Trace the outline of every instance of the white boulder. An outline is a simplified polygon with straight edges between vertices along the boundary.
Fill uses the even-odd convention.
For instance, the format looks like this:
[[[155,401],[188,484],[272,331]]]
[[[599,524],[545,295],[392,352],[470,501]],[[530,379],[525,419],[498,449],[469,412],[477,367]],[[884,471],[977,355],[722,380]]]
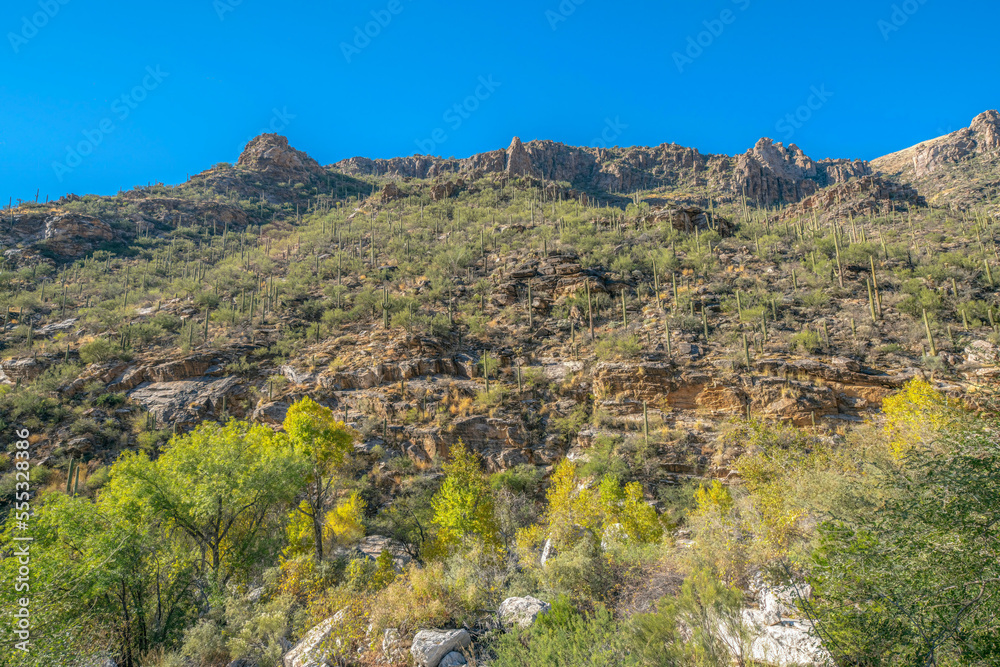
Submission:
[[[446,655],[457,649],[467,647],[471,642],[471,637],[465,629],[458,630],[422,630],[416,633],[411,645],[411,654],[415,662],[423,667],[439,667],[442,660]]]
[[[551,608],[550,604],[532,597],[513,597],[505,599],[499,607],[498,611],[501,621],[506,625],[517,625],[522,628],[528,628],[534,623],[539,614],[547,613]]]
[[[313,628],[283,657],[283,667],[319,667],[335,654],[334,644],[330,641],[330,636],[338,619],[334,616],[324,621]]]

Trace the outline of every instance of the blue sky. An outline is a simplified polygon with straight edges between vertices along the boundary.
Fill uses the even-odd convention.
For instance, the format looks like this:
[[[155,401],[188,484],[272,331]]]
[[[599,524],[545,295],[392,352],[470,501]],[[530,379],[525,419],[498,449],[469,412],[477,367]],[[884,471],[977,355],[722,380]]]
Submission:
[[[135,2],[68,0],[7,0],[0,8],[0,197],[54,198],[68,192],[108,194],[149,181],[177,182],[220,161],[234,162],[248,138],[274,128],[325,165],[350,156],[389,157],[423,152],[460,157],[509,145],[511,137],[552,139],[570,144],[652,145],[671,141],[707,152],[743,153],[762,135],[796,143],[812,157],[871,158],[965,126],[979,112],[1000,106],[1000,51],[995,46],[1000,7],[994,2],[844,0],[820,3],[713,0],[702,2],[547,0],[438,4],[420,0],[365,0],[353,3],[244,0],[188,0]]]

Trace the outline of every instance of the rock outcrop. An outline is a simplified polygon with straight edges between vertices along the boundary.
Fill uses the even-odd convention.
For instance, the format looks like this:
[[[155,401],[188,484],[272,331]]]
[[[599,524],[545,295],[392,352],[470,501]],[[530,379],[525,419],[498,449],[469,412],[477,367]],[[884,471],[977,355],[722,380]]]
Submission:
[[[970,126],[940,137],[923,142],[907,149],[886,155],[871,162],[874,168],[889,175],[908,177],[922,179],[941,170],[950,164],[956,164],[978,156],[996,156],[1000,149],[1000,114],[995,110],[989,110],[977,116],[971,121]]]
[[[928,204],[913,186],[872,175],[855,179],[826,188],[803,200],[796,205],[784,208],[781,215],[781,219],[791,219],[804,215],[815,215],[823,219],[837,218],[842,219],[885,215],[892,211],[905,211],[918,207],[924,207]]]
[[[745,194],[749,201],[768,206],[780,203],[794,203],[814,194],[818,189],[857,177],[871,174],[871,166],[864,161],[834,160],[813,161],[794,144],[787,147],[763,137],[751,150],[737,158],[730,190],[735,194]]]
[[[14,242],[29,246],[35,245],[44,252],[64,260],[78,258],[97,249],[103,243],[117,239],[117,234],[109,223],[97,217],[50,205],[24,205],[17,208],[5,218],[4,233]]]
[[[513,597],[505,599],[499,607],[498,614],[503,624],[512,626],[516,625],[522,628],[527,628],[533,625],[538,616],[546,613],[551,609],[551,605],[535,598],[529,597]]]
[[[457,649],[466,648],[471,642],[471,637],[466,629],[458,630],[422,630],[416,633],[411,645],[411,654],[415,663],[423,667],[438,667],[445,656]]]
[[[977,155],[993,154],[1000,150],[1000,114],[995,110],[989,110],[974,118],[969,127],[957,131],[945,137],[917,147],[912,158],[914,171],[917,178],[928,175],[949,163],[957,163]]]
[[[95,217],[70,213],[49,217],[45,222],[44,240],[46,248],[59,255],[69,258],[78,257],[91,251],[100,243],[113,240],[115,236],[111,226],[107,223]]]
[[[316,667],[324,664],[335,653],[331,636],[337,622],[336,617],[331,617],[311,629],[283,658],[283,667]]]
[[[308,182],[311,178],[325,175],[325,170],[312,158],[305,153],[290,147],[286,137],[276,134],[262,134],[250,141],[238,159],[237,167],[257,172],[271,180],[279,181]]]
[[[674,144],[664,144],[654,147],[605,148],[575,147],[552,141],[536,140],[524,143],[516,136],[507,149],[482,153],[460,160],[423,156],[374,160],[356,157],[336,163],[332,168],[346,174],[428,179],[464,174],[474,177],[490,173],[512,178],[529,178],[568,183],[575,188],[591,192],[617,193],[662,186],[708,187],[715,190],[719,196],[734,199],[745,193],[751,200],[763,204],[798,201],[824,186],[871,173],[869,165],[863,161],[833,160],[813,161],[793,145],[787,149],[764,138],[748,153],[734,159],[724,155],[708,155]]]

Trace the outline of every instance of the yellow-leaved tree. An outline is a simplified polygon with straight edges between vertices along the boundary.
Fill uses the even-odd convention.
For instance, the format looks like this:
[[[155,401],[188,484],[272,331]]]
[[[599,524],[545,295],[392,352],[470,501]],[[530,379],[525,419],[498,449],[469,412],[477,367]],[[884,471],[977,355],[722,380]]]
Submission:
[[[956,418],[956,405],[926,381],[916,378],[906,384],[901,391],[883,400],[883,413],[886,418],[884,428],[888,441],[888,446],[893,457],[898,460],[902,459],[914,446],[931,444],[946,426]]]
[[[327,512],[324,529],[324,537],[342,545],[358,541],[364,537],[363,515],[366,505],[358,492],[354,492],[340,501],[334,509]]]
[[[460,440],[451,450],[451,460],[443,466],[446,477],[441,487],[432,499],[432,507],[434,511],[433,522],[438,528],[438,543],[445,550],[458,546],[470,535],[478,536],[484,544],[499,549],[499,529],[494,511],[494,503],[490,484],[475,455]]]
[[[343,422],[337,420],[330,409],[320,405],[307,396],[290,406],[283,424],[285,435],[297,454],[307,462],[310,471],[307,480],[305,496],[296,511],[306,516],[312,529],[312,539],[315,561],[320,562],[323,558],[323,541],[326,509],[334,493],[353,447],[355,435]]]
[[[564,549],[577,543],[586,533],[596,537],[614,526],[617,533],[629,539],[644,543],[657,542],[662,536],[663,530],[655,510],[645,502],[641,485],[637,482],[629,483],[623,488],[615,475],[605,475],[595,489],[593,480],[580,477],[576,463],[564,458],[557,466],[550,480],[550,486],[546,494],[547,508],[543,523],[520,530],[517,537],[518,549],[522,557],[530,560],[530,556],[546,538],[558,549]]]

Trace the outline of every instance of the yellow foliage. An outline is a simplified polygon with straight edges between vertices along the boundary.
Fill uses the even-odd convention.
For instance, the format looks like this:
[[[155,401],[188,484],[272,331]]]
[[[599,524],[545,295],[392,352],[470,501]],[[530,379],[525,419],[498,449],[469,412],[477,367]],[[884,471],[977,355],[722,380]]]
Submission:
[[[286,530],[286,538],[288,543],[282,554],[282,559],[292,559],[305,554],[311,553],[314,547],[313,525],[309,505],[306,501],[302,501],[297,509],[293,509],[288,516],[289,521]]]
[[[713,480],[711,484],[707,486],[702,486],[697,489],[694,496],[696,503],[696,512],[703,513],[717,513],[721,515],[728,514],[733,506],[733,499],[728,489],[717,480]]]
[[[601,514],[598,494],[579,479],[575,463],[564,458],[558,465],[550,481],[550,486],[546,494],[548,504],[547,521],[550,534],[556,544],[564,544],[569,541],[571,536],[577,532],[576,527],[596,532],[601,523]]]
[[[787,497],[787,481],[781,474],[786,471],[779,469],[783,462],[769,458],[763,453],[747,454],[739,459],[739,469],[749,496],[748,501],[753,510],[752,517],[749,521],[751,530],[758,545],[770,556],[779,558],[786,553],[793,539],[798,533],[798,523],[807,513],[801,508],[791,507]]]
[[[930,443],[951,420],[955,405],[923,379],[915,378],[905,385],[902,391],[883,400],[883,412],[886,418],[884,429],[888,439],[889,450],[895,459],[900,460],[917,444]]]
[[[460,440],[451,450],[451,460],[443,466],[446,479],[430,502],[434,511],[433,522],[439,529],[437,537],[446,552],[464,543],[467,537],[474,535],[499,549],[499,531],[496,521],[492,493],[487,476],[483,472],[477,458]]]
[[[375,570],[371,579],[370,585],[373,590],[381,590],[385,588],[395,580],[396,576],[395,563],[391,552],[385,548],[379,555],[375,562]]]
[[[293,596],[301,600],[309,599],[313,597],[315,565],[312,558],[304,556],[294,558],[282,559],[280,567],[281,575],[279,589],[280,594]]]
[[[333,539],[338,545],[345,545],[360,540],[365,534],[362,520],[365,507],[365,503],[358,493],[354,492],[348,497],[340,501],[334,509],[327,513],[324,524],[323,531],[324,540]]]
[[[601,483],[599,493],[602,509],[605,515],[604,522],[606,529],[609,525],[618,524],[627,536],[644,543],[656,542],[661,538],[663,532],[655,510],[645,502],[641,484],[634,482],[627,484],[623,489],[615,478],[608,476]]]

